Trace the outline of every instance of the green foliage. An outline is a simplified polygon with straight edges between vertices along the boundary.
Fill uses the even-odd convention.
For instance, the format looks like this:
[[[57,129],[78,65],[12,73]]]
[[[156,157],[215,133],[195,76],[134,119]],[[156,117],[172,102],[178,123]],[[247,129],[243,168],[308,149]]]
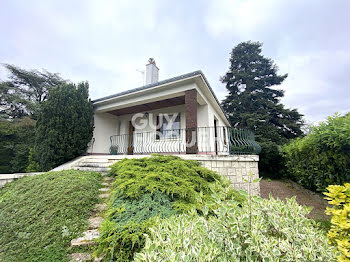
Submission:
[[[87,227],[87,220],[94,203],[97,203],[101,177],[98,173],[77,171],[63,171],[59,172],[52,172],[30,177],[24,177],[16,181],[6,184],[4,188],[0,189],[0,261],[8,262],[19,261],[68,261],[67,253],[71,240],[79,236]]]
[[[88,97],[88,91],[89,87],[87,82],[76,85],[72,84],[65,84],[58,87],[50,89],[48,97],[46,101],[42,103],[39,118],[37,124],[35,147],[36,159],[41,170],[49,170],[74,158],[80,155],[86,151],[88,142],[91,141],[93,129],[93,107],[91,102]]]
[[[215,199],[215,203],[209,203],[207,209],[216,204],[218,208],[214,210],[216,215],[207,217],[199,216],[195,213],[178,215],[167,219],[157,219],[146,238],[145,248],[139,253],[135,254],[135,261],[258,261],[335,261],[332,247],[327,244],[327,240],[314,221],[306,218],[305,215],[310,211],[306,208],[298,205],[294,198],[290,199],[285,203],[271,198],[267,200],[256,197],[252,201],[250,205],[246,204],[242,206],[235,201],[225,201]],[[251,217],[249,214],[252,209]]]
[[[26,172],[35,172],[40,171],[40,169],[39,165],[35,160],[35,152],[33,148],[32,147],[29,151],[28,160],[28,165],[26,169]]]
[[[132,221],[127,223],[123,225],[120,225],[107,219],[102,223],[100,231],[101,231],[101,235],[98,241],[98,248],[96,254],[104,254],[104,261],[128,261],[132,260],[135,252],[139,252],[145,243],[145,233],[149,233],[149,229],[154,223],[154,217],[149,219],[144,221],[145,222],[137,223]]]
[[[149,158],[133,159],[124,159],[118,162],[112,167],[111,172],[116,178],[113,187],[117,190],[119,195],[131,198],[138,198],[148,192],[152,193],[158,191],[165,193],[170,196],[174,203],[174,208],[178,211],[188,211],[193,208],[201,209],[202,204],[198,200],[201,196],[205,202],[207,198],[209,198],[212,191],[212,184],[216,182],[224,183],[222,177],[215,172],[200,166],[200,163],[196,161],[184,160],[175,156],[155,155]]]
[[[104,253],[106,261],[124,261],[131,260],[135,252],[139,252],[144,245],[145,239],[144,234],[149,233],[148,228],[153,225],[155,217],[166,218],[171,216],[176,213],[180,213],[187,212],[194,208],[200,211],[202,209],[205,202],[212,200],[211,193],[218,192],[224,190],[227,194],[226,198],[236,199],[242,202],[247,199],[236,191],[228,187],[229,182],[224,179],[216,173],[200,166],[199,162],[186,160],[174,156],[154,155],[150,157],[138,159],[123,159],[111,167],[110,175],[115,176],[115,180],[112,186],[113,191],[109,203],[109,208],[101,232],[101,236],[98,242],[97,254]]]
[[[331,223],[329,219],[319,218],[315,219],[314,219],[317,224],[319,229],[323,231],[326,235],[328,231],[329,231],[331,227]]]
[[[58,74],[54,74],[44,70],[43,71],[33,70],[26,70],[13,65],[5,64],[5,68],[9,71],[9,76],[7,81],[0,81],[0,114],[2,117],[11,119],[16,118],[21,118],[25,116],[33,116],[36,118],[39,104],[46,100],[49,91],[52,87],[57,86],[66,82]]]
[[[254,132],[256,140],[262,147],[262,151],[260,157],[259,169],[264,173],[277,174],[280,170],[279,162],[280,158],[278,147],[291,139],[302,135],[301,127],[303,123],[302,119],[302,115],[298,113],[296,109],[290,110],[285,108],[279,101],[284,95],[283,91],[272,87],[281,84],[288,75],[277,75],[278,68],[271,59],[267,58],[262,55],[262,43],[249,41],[243,42],[234,47],[231,53],[229,71],[222,77],[221,81],[227,86],[228,94],[222,104],[233,126],[240,128],[247,128]]]
[[[294,180],[303,186],[309,189],[319,191],[324,191],[327,186],[333,184],[343,184],[350,181],[350,115],[344,116],[336,115],[328,118],[328,121],[322,123],[318,126],[313,128],[310,133],[304,139],[296,139],[283,148],[285,162],[289,176]]]
[[[0,120],[0,173],[4,173],[25,172],[28,164],[28,156],[30,148],[34,146],[35,128],[35,121],[29,118],[22,118],[24,119],[8,120]]]
[[[338,257],[338,261],[343,262],[350,262],[350,183],[345,183],[343,186],[339,185],[331,185],[327,188],[328,192],[324,194],[327,196],[326,198],[332,206],[331,208],[328,207],[326,211],[327,215],[332,215],[331,223],[331,227],[328,233],[328,237],[331,243],[337,246],[338,250],[342,253]]]
[[[156,191],[152,194],[150,193],[146,193],[138,199],[120,198],[122,197],[116,198],[113,202],[113,207],[109,213],[110,220],[119,224],[124,225],[131,221],[138,223],[145,221],[152,217],[158,216],[163,217],[169,217],[174,214],[174,210],[170,198],[166,194]]]
[[[111,206],[107,214],[107,218],[102,225],[102,235],[98,242],[98,253],[104,253],[107,261],[115,256],[117,261],[124,261],[133,257],[133,253],[140,251],[144,244],[144,234],[148,233],[148,229],[152,224],[152,218],[158,216],[162,218],[170,217],[174,212],[170,198],[166,195],[157,191],[152,194],[148,192],[139,199],[129,199],[117,198],[111,201]]]

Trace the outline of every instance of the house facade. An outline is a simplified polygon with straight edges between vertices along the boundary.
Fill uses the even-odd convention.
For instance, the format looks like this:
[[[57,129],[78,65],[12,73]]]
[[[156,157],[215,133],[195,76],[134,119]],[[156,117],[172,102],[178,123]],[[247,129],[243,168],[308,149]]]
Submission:
[[[235,188],[249,190],[253,194],[259,194],[259,184],[251,185],[245,181],[253,180],[259,177],[258,166],[260,147],[255,141],[253,133],[247,130],[239,130],[232,127],[219,103],[204,74],[200,70],[165,80],[159,81],[158,76],[159,69],[152,58],[146,66],[146,84],[142,87],[94,100],[94,129],[93,138],[88,148],[87,155],[60,168],[68,169],[73,168],[87,170],[92,167],[104,165],[106,167],[124,158],[137,158],[154,153],[178,155],[183,158],[200,161],[202,165],[227,177]]]
[[[162,81],[158,81],[158,69],[153,59],[146,66],[146,86],[92,101],[95,109],[94,120],[94,134],[88,150],[88,154],[102,154],[125,155],[158,153],[189,154],[228,155],[236,150],[241,150],[253,153],[258,150],[258,146],[255,142],[253,136],[249,131],[233,129],[225,115],[214,93],[204,75],[201,71],[197,71]]]

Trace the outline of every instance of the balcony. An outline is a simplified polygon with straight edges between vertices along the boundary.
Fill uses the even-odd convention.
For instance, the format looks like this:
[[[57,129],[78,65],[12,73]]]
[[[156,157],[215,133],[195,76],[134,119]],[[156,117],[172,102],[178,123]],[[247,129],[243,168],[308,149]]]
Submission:
[[[238,129],[224,126],[226,127],[204,127],[179,129],[145,132],[135,131],[129,134],[116,135],[110,136],[110,154],[114,155],[125,154],[150,154],[154,153],[175,154],[200,154],[223,155],[246,155],[259,154],[261,150],[260,145],[256,143],[253,132],[243,129]]]

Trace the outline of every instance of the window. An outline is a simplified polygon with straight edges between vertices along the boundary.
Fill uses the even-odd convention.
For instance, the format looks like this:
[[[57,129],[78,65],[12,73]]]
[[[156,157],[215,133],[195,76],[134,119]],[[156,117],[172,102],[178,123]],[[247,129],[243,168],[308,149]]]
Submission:
[[[224,141],[224,145],[227,145],[226,136],[226,127],[223,127],[223,133]]]
[[[166,115],[168,116],[161,115],[157,116],[157,134],[156,138],[157,140],[164,139],[175,139],[179,138],[180,134],[180,114],[177,114],[177,116],[173,115]]]

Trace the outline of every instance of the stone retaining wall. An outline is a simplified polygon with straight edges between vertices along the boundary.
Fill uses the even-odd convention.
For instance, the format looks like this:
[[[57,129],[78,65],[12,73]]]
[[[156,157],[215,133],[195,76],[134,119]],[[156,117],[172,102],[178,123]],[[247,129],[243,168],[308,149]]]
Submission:
[[[249,191],[253,195],[260,195],[260,188],[259,183],[248,183],[243,180],[252,181],[255,179],[259,178],[258,163],[259,157],[255,155],[229,156],[212,156],[204,155],[206,156],[196,155],[183,155],[182,158],[187,159],[192,159],[201,162],[203,166],[207,168],[217,172],[225,176],[230,180],[232,185],[235,189]]]
[[[6,183],[11,182],[20,178],[24,176],[30,176],[39,174],[42,172],[36,172],[34,173],[24,173],[6,174],[0,174],[0,188],[4,186]]]
[[[258,164],[259,156],[255,155],[241,155],[237,156],[233,155],[210,155],[180,154],[179,157],[190,160],[196,160],[202,163],[203,166],[225,176],[230,180],[232,185],[235,189],[239,189],[247,191],[254,195],[260,195],[260,188],[259,183],[248,183],[244,180],[252,181],[255,179],[259,178]],[[102,172],[106,167],[124,158],[136,158],[147,157],[147,155],[91,155],[87,156],[82,156],[76,159],[54,169],[51,171],[56,171],[72,169],[86,170]],[[0,175],[0,187],[7,183],[25,175],[34,175],[39,173],[31,173],[25,174],[20,174]]]

